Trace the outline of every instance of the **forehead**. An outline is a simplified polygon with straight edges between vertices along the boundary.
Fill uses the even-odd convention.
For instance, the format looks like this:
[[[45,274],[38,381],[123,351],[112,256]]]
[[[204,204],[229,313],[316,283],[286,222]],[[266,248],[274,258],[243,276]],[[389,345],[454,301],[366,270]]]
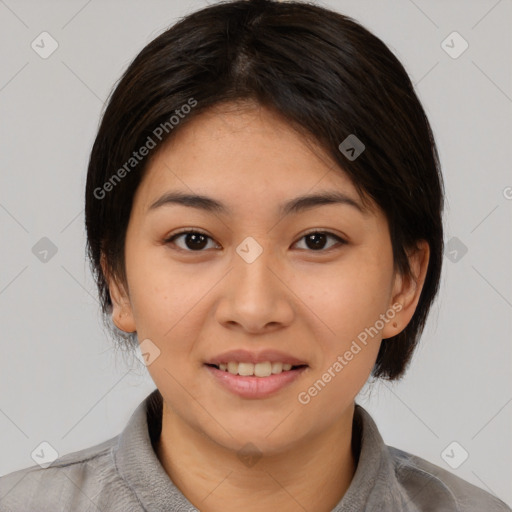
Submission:
[[[237,204],[261,208],[264,203],[284,202],[288,198],[318,191],[338,191],[356,200],[360,199],[355,187],[346,173],[311,139],[299,133],[276,113],[258,105],[241,106],[229,104],[199,114],[181,127],[165,145],[161,147],[150,162],[138,191],[139,198],[147,209],[156,197],[169,190],[190,194],[201,194],[215,197],[227,204]]]

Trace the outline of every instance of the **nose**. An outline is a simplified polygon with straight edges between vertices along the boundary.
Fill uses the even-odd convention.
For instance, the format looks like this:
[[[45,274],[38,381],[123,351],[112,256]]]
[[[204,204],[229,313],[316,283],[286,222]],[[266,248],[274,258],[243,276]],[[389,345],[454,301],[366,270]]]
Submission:
[[[293,300],[293,293],[287,284],[287,273],[282,264],[272,257],[271,250],[265,249],[252,263],[242,257],[237,253],[234,255],[232,268],[222,283],[219,289],[221,294],[216,313],[217,320],[226,327],[239,329],[253,334],[270,332],[285,327],[291,323],[294,315]]]

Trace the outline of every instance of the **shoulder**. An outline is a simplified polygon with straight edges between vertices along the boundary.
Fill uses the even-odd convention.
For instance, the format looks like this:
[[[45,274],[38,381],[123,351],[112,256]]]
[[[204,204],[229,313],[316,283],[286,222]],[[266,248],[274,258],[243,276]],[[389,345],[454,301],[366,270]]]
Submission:
[[[388,448],[394,465],[396,478],[412,502],[418,505],[420,510],[432,510],[433,500],[438,504],[435,510],[466,512],[508,512],[512,511],[505,503],[488,492],[476,486],[446,470],[422,458],[390,446]]]
[[[114,510],[110,500],[113,495],[118,500],[124,493],[127,497],[126,505],[131,505],[130,498],[132,493],[116,470],[113,452],[119,436],[117,436],[104,442],[88,448],[70,453],[58,458],[46,468],[36,465],[21,469],[0,477],[0,511],[5,512],[24,512],[28,510],[49,511],[53,512],[68,510],[81,511]]]

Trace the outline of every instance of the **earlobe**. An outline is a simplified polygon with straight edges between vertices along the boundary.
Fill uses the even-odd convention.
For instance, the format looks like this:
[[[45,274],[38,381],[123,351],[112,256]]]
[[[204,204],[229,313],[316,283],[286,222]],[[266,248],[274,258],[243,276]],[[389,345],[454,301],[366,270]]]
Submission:
[[[128,333],[135,332],[136,328],[129,296],[125,289],[124,285],[118,281],[115,277],[110,274],[104,254],[101,255],[101,267],[109,288],[109,292],[112,304],[112,320],[116,327],[121,330]]]
[[[134,319],[131,306],[129,299],[119,298],[118,289],[114,292],[113,288],[117,288],[115,284],[110,290],[110,292],[112,303],[112,320],[116,327],[124,332],[131,333],[136,331]]]
[[[390,306],[396,313],[392,320],[386,324],[383,330],[383,339],[389,338],[395,336],[404,330],[410,321],[416,309],[426,277],[430,253],[430,249],[427,241],[421,240],[418,243],[416,248],[410,251],[408,256],[411,275],[403,275],[396,272],[392,300]]]

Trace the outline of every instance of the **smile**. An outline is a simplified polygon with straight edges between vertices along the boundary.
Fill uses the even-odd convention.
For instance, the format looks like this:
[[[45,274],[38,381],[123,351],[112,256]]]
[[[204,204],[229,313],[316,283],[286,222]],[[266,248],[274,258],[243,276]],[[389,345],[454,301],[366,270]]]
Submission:
[[[308,366],[306,365],[293,366],[289,364],[264,362],[255,364],[251,363],[246,363],[230,362],[217,365],[211,364],[205,364],[205,367],[216,383],[230,392],[243,398],[253,399],[264,398],[275,394],[288,386],[297,379],[307,370]]]
[[[307,365],[299,365],[293,366],[289,363],[275,362],[271,362],[267,361],[258,363],[229,361],[231,362],[221,363],[218,365],[211,365],[222,371],[229,372],[230,374],[244,376],[268,377],[272,375],[280,374],[286,371],[294,370]]]

